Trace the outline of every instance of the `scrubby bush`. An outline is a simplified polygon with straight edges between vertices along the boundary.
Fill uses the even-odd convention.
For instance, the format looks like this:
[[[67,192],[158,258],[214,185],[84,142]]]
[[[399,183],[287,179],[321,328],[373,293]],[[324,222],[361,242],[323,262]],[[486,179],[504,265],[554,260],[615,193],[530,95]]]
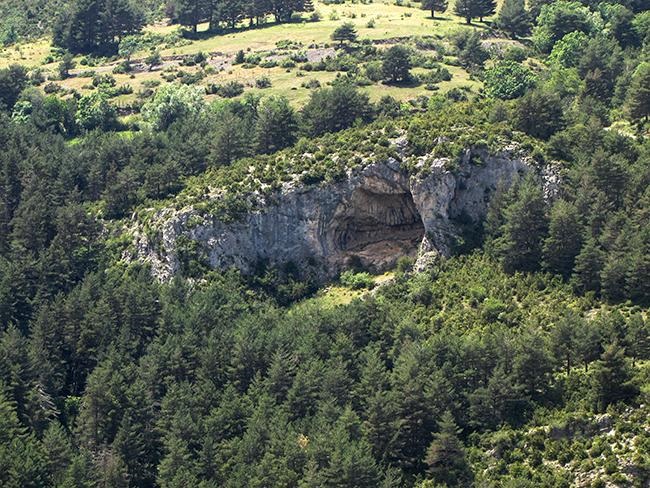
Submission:
[[[365,272],[360,272],[356,273],[353,271],[346,271],[341,274],[340,280],[343,285],[355,290],[364,289],[370,289],[374,287],[374,281],[371,275]]]

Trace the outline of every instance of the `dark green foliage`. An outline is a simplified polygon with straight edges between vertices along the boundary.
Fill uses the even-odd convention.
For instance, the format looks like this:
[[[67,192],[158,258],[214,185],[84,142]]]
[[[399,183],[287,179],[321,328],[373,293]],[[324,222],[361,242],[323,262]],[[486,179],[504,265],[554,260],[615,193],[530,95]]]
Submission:
[[[21,92],[27,85],[28,79],[26,70],[23,66],[17,65],[11,65],[10,67],[0,70],[0,109],[7,110],[11,110],[18,99]]]
[[[431,13],[431,17],[435,19],[435,12],[443,13],[447,10],[448,6],[448,0],[423,0],[421,3],[421,8],[424,10],[429,10]]]
[[[65,79],[69,77],[69,71],[75,67],[75,62],[74,62],[72,54],[66,53],[61,61],[58,66],[59,77],[62,79]]]
[[[478,16],[478,0],[455,0],[454,7],[454,13],[459,16],[465,19],[467,24],[471,24],[472,19]]]
[[[563,113],[560,104],[560,100],[557,95],[540,90],[532,90],[519,99],[515,105],[514,121],[517,128],[534,137],[545,139],[549,138],[564,126]]]
[[[543,251],[544,257],[544,267],[552,272],[562,275],[565,279],[569,278],[574,268],[575,260],[582,247],[582,238],[583,232],[577,207],[563,200],[559,200],[551,207],[548,236],[544,241]]]
[[[508,33],[512,38],[517,38],[525,35],[529,33],[531,24],[528,12],[526,10],[524,0],[505,0],[502,5],[497,17],[496,22],[497,27],[503,31]]]
[[[66,11],[61,13],[54,29],[54,43],[75,53],[117,54],[120,41],[125,36],[139,32],[144,24],[145,18],[144,14],[140,7],[130,0],[74,0]]]
[[[603,252],[593,238],[589,237],[586,240],[579,254],[576,256],[573,276],[577,286],[582,292],[591,291],[599,292],[600,288],[600,274],[603,264]]]
[[[462,431],[457,426],[451,413],[447,410],[442,416],[438,424],[438,432],[434,435],[434,439],[428,448],[425,461],[427,465],[427,472],[435,482],[449,486],[466,486],[470,483],[472,474],[467,463],[463,444],[457,435]]]
[[[481,39],[479,35],[476,31],[471,31],[473,32],[464,35],[459,38],[459,42],[456,43],[459,50],[458,56],[461,63],[464,67],[471,69],[482,68],[485,62],[489,57],[489,53],[484,49],[481,43]]]
[[[526,64],[538,71],[538,87],[512,103],[487,99],[458,103],[436,96],[421,114],[404,118],[411,105],[384,98],[376,108],[382,118],[369,126],[335,132],[371,120],[375,109],[366,96],[343,82],[318,92],[298,115],[284,99],[248,95],[207,105],[197,90],[194,110],[171,110],[171,103],[128,132],[117,132],[114,109],[105,103],[108,77],[97,78],[95,96],[63,99],[27,87],[24,70],[14,67],[0,72],[0,93],[10,114],[0,114],[0,482],[4,486],[405,486],[433,484],[491,486],[571,486],[579,473],[597,470],[605,483],[621,480],[620,465],[639,487],[645,483],[647,434],[640,428],[647,416],[647,382],[650,251],[648,147],[643,108],[643,18],[613,5],[556,2],[537,27],[535,39],[558,45],[546,66],[541,58]],[[209,271],[206,250],[188,236],[176,242],[182,269],[170,283],[156,283],[149,270],[133,261],[134,221],[155,246],[160,207],[206,209],[197,219],[234,219],[264,201],[287,181],[326,185],[369,162],[395,158],[415,178],[428,169],[417,166],[421,156],[444,158],[451,173],[468,149],[476,171],[482,170],[482,153],[506,149],[527,155],[530,175],[485,195],[492,201],[484,223],[455,218],[466,225],[464,252],[481,243],[480,225],[486,232],[485,252],[439,260],[421,274],[402,264],[392,280],[367,292],[374,278],[360,272],[341,277],[363,297],[348,303],[332,288],[304,301],[317,290],[293,265],[277,268],[261,264],[257,275],[244,278],[231,271]],[[301,2],[210,3],[200,19],[215,29],[238,26],[247,18],[260,24],[269,11],[283,21],[310,5]],[[467,31],[453,38],[459,61],[481,80],[487,55],[478,33]],[[511,97],[522,90],[501,74],[488,82]],[[606,436],[591,410],[608,411],[615,437]],[[391,144],[401,135],[409,142],[402,152]],[[306,136],[337,132],[296,142],[298,125]],[[523,10],[517,2],[512,17],[517,22]],[[557,37],[576,25],[580,34]],[[224,190],[218,199],[205,197],[216,189]],[[628,114],[637,126],[620,125]]]
[[[628,108],[632,119],[636,121],[642,120],[647,121],[650,114],[650,63],[645,62],[639,65],[633,75],[631,85],[628,94]]]
[[[353,23],[347,22],[335,28],[335,31],[331,34],[331,39],[339,42],[339,45],[342,45],[345,41],[349,42],[353,42],[357,40],[357,32],[355,27]]]
[[[408,49],[401,45],[395,45],[386,50],[383,57],[382,72],[385,79],[390,82],[395,83],[404,82],[410,80],[411,76],[410,70],[412,65],[410,57],[412,57]]]
[[[328,132],[335,132],[352,126],[357,120],[361,121],[366,120],[370,117],[368,96],[358,91],[351,84],[338,84],[331,88],[317,90],[312,95],[309,101],[300,112],[303,130],[307,135],[316,136]]]
[[[298,126],[296,114],[285,98],[266,98],[258,110],[258,116],[255,137],[256,151],[263,154],[271,153],[289,146],[295,143]]]
[[[528,178],[520,185],[514,186],[511,190],[510,203],[503,208],[504,220],[495,243],[496,252],[503,264],[504,268],[510,272],[519,271],[535,271],[539,269],[542,261],[542,240],[546,234],[548,226],[547,220],[546,207],[542,191],[533,178]]]
[[[475,15],[479,17],[479,18],[482,23],[485,17],[492,15],[496,12],[497,5],[496,0],[474,0],[475,4]]]
[[[624,355],[624,351],[618,344],[614,343],[606,346],[600,360],[596,361],[593,367],[591,375],[592,385],[592,399],[594,408],[600,412],[604,412],[608,405],[616,402],[629,400],[638,394],[638,388],[631,381],[631,374]]]

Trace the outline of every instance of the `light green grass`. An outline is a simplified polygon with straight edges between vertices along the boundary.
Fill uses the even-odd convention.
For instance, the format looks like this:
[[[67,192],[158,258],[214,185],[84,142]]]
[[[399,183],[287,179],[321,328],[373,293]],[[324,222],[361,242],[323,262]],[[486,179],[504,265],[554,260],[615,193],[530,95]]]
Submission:
[[[330,36],[334,29],[344,22],[350,22],[356,25],[360,39],[378,40],[414,36],[438,35],[442,37],[459,28],[466,28],[464,21],[448,12],[435,19],[430,19],[430,13],[414,7],[397,6],[387,1],[368,4],[354,4],[326,5],[315,1],[315,8],[322,16],[321,21],[283,24],[268,24],[262,27],[198,40],[189,45],[167,49],[162,54],[171,55],[191,54],[199,52],[219,52],[229,54],[242,50],[256,51],[273,49],[278,41],[289,40],[303,43],[304,45],[330,43]],[[375,23],[375,28],[368,28],[367,24],[372,18]],[[476,23],[473,28],[484,29],[485,25]],[[339,20],[330,19],[334,12]]]
[[[29,67],[35,67],[41,65],[50,52],[51,44],[49,39],[41,39],[31,42],[18,44],[0,49],[0,68],[8,66],[12,64],[20,64]]]
[[[327,5],[315,1],[315,8],[322,16],[321,21],[283,24],[270,23],[262,27],[197,40],[186,46],[171,48],[163,51],[162,55],[189,54],[200,52],[211,52],[234,53],[240,50],[258,51],[272,49],[278,41],[289,39],[308,45],[314,43],[320,44],[330,42],[330,35],[337,26],[344,22],[353,22],[357,27],[360,39],[378,40],[399,37],[430,35],[444,36],[456,29],[466,27],[463,20],[451,13],[451,8],[435,20],[430,18],[429,12],[417,8],[417,3],[412,7],[398,6],[386,0],[369,4],[349,3],[338,5]],[[35,41],[8,47],[0,50],[0,67],[13,63],[19,63],[29,66],[41,65],[50,51],[50,39],[42,39]],[[163,34],[171,32],[178,27],[157,24],[146,27],[146,30]],[[375,23],[375,28],[367,28],[367,22],[372,19]],[[484,29],[485,24],[475,23],[473,28]],[[330,18],[335,13],[339,20]],[[305,19],[310,14],[304,14]]]
[[[320,308],[332,308],[350,303],[354,300],[370,293],[370,290],[355,290],[339,284],[333,284],[320,290],[315,296],[302,301],[294,307],[317,306]],[[390,271],[382,274],[373,276],[375,286],[380,286],[392,280],[396,276],[394,272]]]
[[[322,19],[317,22],[301,22],[286,24],[268,24],[262,27],[221,35],[217,35],[194,41],[190,44],[164,50],[161,54],[165,56],[194,54],[200,52],[232,55],[238,51],[257,52],[274,50],[278,41],[289,40],[301,43],[306,50],[310,45],[322,46],[331,43],[330,36],[334,29],[345,21],[356,24],[360,39],[380,40],[431,35],[443,38],[455,30],[466,28],[464,21],[448,12],[435,19],[430,18],[430,13],[417,8],[417,3],[412,7],[395,5],[388,0],[368,4],[352,3],[329,5],[316,2],[315,7]],[[297,67],[289,70],[279,67],[269,68],[233,66],[227,70],[207,76],[199,85],[237,81],[244,84],[246,93],[275,94],[287,97],[294,106],[300,107],[308,100],[312,90],[300,86],[310,79],[319,81],[324,87],[337,76],[332,72],[300,72]],[[447,66],[453,77],[451,81],[439,83],[437,92],[428,91],[422,86],[395,86],[378,83],[362,88],[374,102],[387,94],[401,101],[435,93],[444,93],[453,88],[461,86],[477,90],[481,84],[469,78],[468,72],[459,67]],[[30,67],[40,66],[49,74],[56,73],[56,63],[41,65],[51,50],[48,40],[41,40],[0,50],[0,67],[17,62]],[[121,104],[132,102],[143,88],[143,83],[152,80],[160,80],[165,85],[161,71],[136,73],[133,77],[128,74],[113,74],[118,85],[127,84],[132,86],[135,93],[118,97],[114,102]],[[67,89],[73,89],[83,94],[89,92],[90,78],[73,77],[56,83]],[[146,30],[162,34],[170,33],[179,27],[160,24],[147,26]],[[114,64],[94,67],[77,66],[76,74],[89,69],[104,73],[111,73]],[[271,80],[272,86],[266,89],[255,88],[255,80],[265,75]],[[193,67],[179,67],[182,71],[192,72],[199,68]],[[370,20],[374,22],[375,28],[366,27]],[[424,73],[423,69],[413,69],[414,73]],[[138,53],[133,58],[143,57],[144,53]],[[476,24],[475,28],[486,28],[481,24]]]

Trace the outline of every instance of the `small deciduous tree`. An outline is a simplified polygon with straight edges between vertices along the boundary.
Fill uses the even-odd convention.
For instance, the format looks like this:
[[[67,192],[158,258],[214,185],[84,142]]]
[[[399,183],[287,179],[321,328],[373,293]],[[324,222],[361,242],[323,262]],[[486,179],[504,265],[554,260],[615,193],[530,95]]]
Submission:
[[[188,116],[196,116],[202,111],[205,105],[203,94],[199,88],[178,84],[170,84],[164,86],[158,90],[152,99],[143,106],[142,115],[144,120],[158,130],[165,130],[173,123],[178,120]]]
[[[520,97],[526,93],[526,91],[534,86],[536,79],[534,75],[530,69],[517,62],[505,60],[497,63],[485,71],[485,90],[488,95],[492,97],[506,100]]]
[[[588,33],[595,28],[594,19],[588,7],[576,1],[563,1],[561,2],[555,2],[543,6],[533,33],[533,41],[537,48],[544,52],[550,52],[554,44],[568,33],[575,31],[580,31]]]
[[[75,121],[78,126],[86,130],[91,130],[99,128],[106,130],[114,128],[117,123],[117,113],[115,108],[110,103],[107,95],[103,92],[98,90],[83,96],[78,101]]]

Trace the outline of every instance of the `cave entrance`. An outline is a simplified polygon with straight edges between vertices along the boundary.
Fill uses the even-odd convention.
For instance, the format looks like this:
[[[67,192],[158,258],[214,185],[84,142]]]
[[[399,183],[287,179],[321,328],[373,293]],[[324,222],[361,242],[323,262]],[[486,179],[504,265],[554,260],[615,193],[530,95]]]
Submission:
[[[360,265],[378,271],[386,269],[394,265],[400,256],[415,256],[424,235],[424,225],[413,200],[412,196],[409,192],[395,193],[377,193],[362,188],[354,191],[349,201],[339,207],[330,225],[330,241],[342,265],[349,266]]]

